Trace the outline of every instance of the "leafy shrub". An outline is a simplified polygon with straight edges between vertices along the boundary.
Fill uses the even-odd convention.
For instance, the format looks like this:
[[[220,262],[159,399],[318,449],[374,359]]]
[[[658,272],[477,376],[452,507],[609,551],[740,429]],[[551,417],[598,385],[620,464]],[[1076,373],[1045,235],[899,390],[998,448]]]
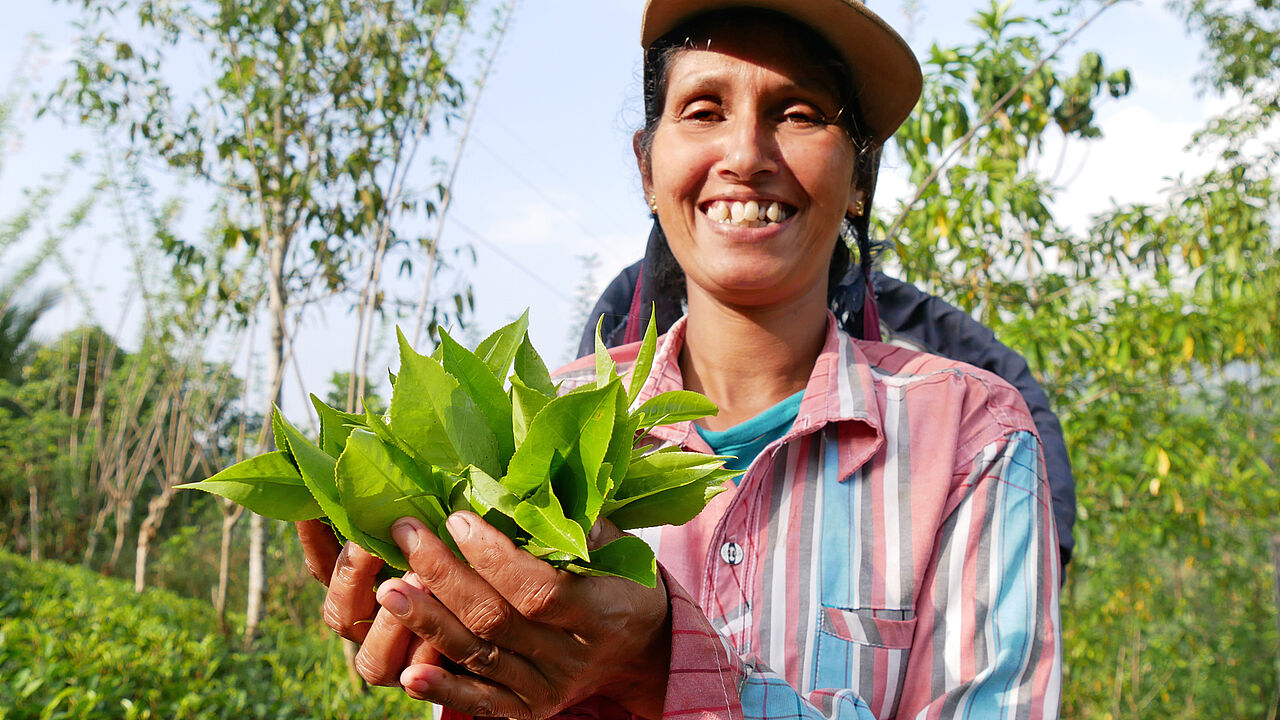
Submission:
[[[79,718],[354,718],[358,717],[429,718],[431,708],[394,690],[374,688],[367,694],[356,693],[348,683],[339,640],[326,631],[268,622],[253,652],[239,651],[239,638],[222,637],[209,605],[155,589],[137,595],[128,584],[57,563],[35,563],[0,550],[0,720]]]

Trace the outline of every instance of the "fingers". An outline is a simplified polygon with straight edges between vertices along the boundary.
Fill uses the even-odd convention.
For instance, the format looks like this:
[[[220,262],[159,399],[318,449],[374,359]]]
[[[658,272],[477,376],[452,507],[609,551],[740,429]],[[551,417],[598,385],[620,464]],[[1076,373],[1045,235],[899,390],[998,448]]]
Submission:
[[[323,607],[323,614],[326,624],[342,637],[357,642],[363,642],[369,632],[377,607],[374,589],[378,572],[385,563],[353,543],[348,543],[336,559]]]
[[[297,521],[295,524],[300,542],[304,552],[306,566],[310,574],[324,585],[328,585],[341,548],[332,530],[325,522],[318,520]]]
[[[400,675],[409,664],[428,664],[439,665],[448,661],[431,645],[418,636],[408,627],[401,623],[395,615],[383,607],[378,612],[354,661],[356,671],[370,684],[381,686],[398,686]],[[409,573],[401,581],[420,589],[424,586],[414,573]],[[376,597],[380,602],[389,595],[380,588]],[[403,598],[397,592],[390,597]]]
[[[475,634],[428,590],[422,590],[407,582],[395,579],[384,582],[379,588],[377,597],[385,613],[392,615],[399,623],[465,670],[478,676],[491,679],[508,686],[527,687],[539,680],[536,670],[524,659]]]
[[[535,622],[562,626],[572,630],[577,628],[570,624],[576,620],[581,603],[574,599],[579,582],[579,577],[558,570],[518,548],[502,533],[471,512],[458,512],[449,517],[447,527],[459,547],[478,575],[494,588],[523,616]],[[592,532],[602,536],[609,530],[598,522]]]
[[[480,678],[458,675],[438,666],[430,665],[412,665],[401,674],[400,681],[408,695],[419,700],[435,703],[475,717],[529,718],[535,716],[528,704],[509,689]],[[539,713],[540,718],[551,715],[557,707],[548,712]]]
[[[588,550],[594,550],[598,549],[623,536],[625,534],[605,517],[601,516],[596,521],[588,535]]]
[[[384,608],[378,611],[354,660],[354,666],[358,674],[368,683],[378,686],[397,686],[399,675],[409,663],[408,658],[411,645],[417,637]]]

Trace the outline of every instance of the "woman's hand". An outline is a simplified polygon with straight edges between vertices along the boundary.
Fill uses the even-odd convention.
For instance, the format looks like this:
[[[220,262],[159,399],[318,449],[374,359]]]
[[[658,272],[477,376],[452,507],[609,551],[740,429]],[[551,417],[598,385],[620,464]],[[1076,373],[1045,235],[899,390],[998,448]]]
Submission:
[[[358,644],[374,631],[384,648],[379,654],[357,653],[355,661],[355,668],[366,681],[379,685],[399,685],[399,672],[408,663],[419,664],[423,663],[438,664],[446,662],[435,649],[409,630],[385,615],[376,615],[378,607],[374,591],[376,579],[384,564],[382,560],[373,556],[354,543],[341,547],[329,526],[319,520],[295,522],[309,572],[329,589],[323,607],[324,621],[342,637]],[[421,587],[421,583],[410,573],[404,580]],[[397,650],[398,658],[391,660]]]
[[[584,577],[558,570],[516,547],[507,537],[470,512],[451,515],[447,527],[471,566],[455,557],[439,539],[419,521],[405,518],[392,531],[414,571],[403,579],[385,581],[375,595],[381,608],[365,632],[349,622],[364,613],[375,599],[367,596],[375,573],[355,562],[352,571],[333,574],[325,618],[344,635],[363,639],[357,666],[370,682],[385,682],[391,670],[402,664],[399,680],[409,695],[473,715],[542,719],[595,694],[606,697],[638,716],[660,717],[665,694],[669,655],[668,599],[662,583],[652,590],[620,578]],[[406,636],[434,648],[464,672],[456,672],[444,661],[419,660],[407,652]],[[622,534],[604,521],[593,530],[591,547],[599,547]]]

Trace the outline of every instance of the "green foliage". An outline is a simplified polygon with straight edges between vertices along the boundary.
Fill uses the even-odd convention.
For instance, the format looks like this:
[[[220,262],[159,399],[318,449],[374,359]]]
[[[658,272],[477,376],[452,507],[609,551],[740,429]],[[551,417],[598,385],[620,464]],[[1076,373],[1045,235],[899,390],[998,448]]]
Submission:
[[[58,114],[99,129],[179,172],[209,181],[226,200],[218,223],[222,249],[248,249],[276,281],[281,299],[315,285],[342,290],[364,254],[384,255],[391,248],[429,250],[435,239],[401,234],[402,217],[436,214],[436,203],[426,191],[409,189],[405,178],[419,141],[436,126],[456,119],[464,102],[464,85],[451,61],[460,41],[471,32],[471,0],[327,0],[303,3],[254,0],[120,1],[62,0],[81,9],[82,36],[70,70],[48,102]],[[165,66],[174,57],[202,60],[209,85],[195,90],[174,86]],[[163,235],[166,250],[181,265],[203,266],[218,249],[201,248],[170,233]],[[254,309],[253,299],[240,296],[234,284],[222,282],[208,288],[244,317]],[[409,253],[400,269],[411,270],[417,256]]]
[[[163,463],[154,462],[160,437],[173,441],[181,422],[200,422],[201,433],[192,440],[196,450],[184,464],[179,480],[203,477],[201,460],[212,470],[234,452],[235,429],[241,416],[234,401],[240,387],[224,365],[202,362],[191,368],[150,342],[130,353],[97,327],[70,331],[49,343],[35,347],[23,369],[23,382],[15,386],[0,382],[0,451],[7,459],[0,466],[0,536],[8,548],[29,551],[38,544],[40,556],[81,563],[110,571],[90,549],[96,547],[92,535],[107,533],[112,547],[127,541],[117,534],[130,534],[137,526],[131,523],[105,530],[98,518],[112,514],[112,494],[124,491],[118,483],[133,483],[135,496],[144,486],[165,484]],[[173,415],[178,394],[182,396],[186,421]],[[132,511],[134,496],[124,498],[124,510]],[[35,492],[36,524],[31,513],[31,493]]]
[[[0,550],[0,658],[0,717],[6,720],[109,717],[130,718],[420,718],[428,707],[392,690],[358,694],[346,682],[339,640],[322,627],[300,628],[269,622],[254,652],[245,653],[218,632],[216,620],[208,604],[153,590],[139,595],[123,583],[56,563],[31,563]]]
[[[1129,72],[1108,69],[1099,54],[1085,53],[1074,70],[1043,56],[1042,21],[1011,16],[1006,6],[993,6],[977,18],[984,37],[971,47],[933,49],[922,106],[898,138],[915,182],[923,182],[975,119],[1026,76],[1026,84],[974,137],[899,216],[893,251],[903,273],[978,316],[1029,361],[1062,420],[1078,485],[1077,547],[1064,590],[1064,716],[1087,718],[1152,717],[1273,717],[1280,700],[1280,599],[1273,575],[1272,537],[1279,537],[1280,397],[1280,239],[1276,144],[1261,130],[1277,108],[1274,45],[1252,44],[1278,27],[1275,5],[1191,0],[1177,4],[1209,36],[1211,82],[1240,90],[1242,102],[1202,135],[1205,148],[1222,148],[1217,165],[1203,177],[1183,178],[1156,203],[1117,207],[1095,218],[1087,234],[1061,228],[1049,209],[1057,188],[1036,173],[1033,161],[1050,131],[1077,142],[1098,136],[1095,104],[1128,92]]]
[[[444,521],[453,510],[470,509],[511,534],[516,544],[564,569],[630,578],[652,587],[656,579],[654,556],[646,544],[620,540],[596,551],[588,550],[587,536],[599,516],[610,517],[623,529],[687,522],[707,504],[733,473],[723,469],[723,458],[691,453],[632,448],[639,434],[657,425],[699,418],[715,412],[715,406],[695,392],[669,392],[629,409],[648,375],[656,345],[656,328],[651,321],[633,374],[626,388],[602,344],[597,351],[598,382],[558,397],[546,368],[528,343],[526,314],[481,342],[474,354],[442,333],[437,357],[418,355],[401,335],[401,367],[395,382],[388,419],[370,411],[364,417],[337,412],[314,399],[321,417],[320,439],[312,444],[276,412],[271,421],[281,450],[240,462],[205,481],[182,486],[224,496],[264,515],[288,521],[324,515],[338,532],[404,571],[408,562],[392,541],[391,526],[399,517],[417,516],[449,543]]]

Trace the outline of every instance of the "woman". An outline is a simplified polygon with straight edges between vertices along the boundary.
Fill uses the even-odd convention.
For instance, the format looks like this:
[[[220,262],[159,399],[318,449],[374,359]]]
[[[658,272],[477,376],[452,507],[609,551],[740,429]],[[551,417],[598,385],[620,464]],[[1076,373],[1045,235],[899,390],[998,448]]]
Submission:
[[[447,527],[471,565],[456,560],[420,522],[402,520],[393,531],[415,572],[370,591],[380,564],[354,546],[342,551],[314,524],[299,526],[312,572],[329,582],[325,618],[340,634],[363,643],[356,666],[371,683],[402,685],[409,694],[467,714],[536,717],[552,715],[782,717],[1056,717],[1060,668],[1052,514],[1031,419],[1016,392],[993,375],[951,361],[845,336],[827,309],[829,280],[843,274],[842,232],[864,233],[877,150],[910,110],[919,92],[919,69],[904,42],[856,0],[651,0],[645,12],[646,124],[634,142],[645,189],[675,263],[672,282],[686,294],[687,314],[665,336],[641,398],[680,387],[703,392],[721,409],[700,428],[687,423],[655,429],[656,439],[701,451],[731,449],[747,465],[738,487],[717,497],[702,515],[684,526],[650,531],[664,580],[652,591],[622,580],[561,574],[515,547],[469,512],[452,515]],[[564,390],[591,379],[591,370],[573,365],[563,372]],[[603,522],[592,533],[598,547],[618,532]],[[615,355],[624,370],[636,351],[630,346]]]

